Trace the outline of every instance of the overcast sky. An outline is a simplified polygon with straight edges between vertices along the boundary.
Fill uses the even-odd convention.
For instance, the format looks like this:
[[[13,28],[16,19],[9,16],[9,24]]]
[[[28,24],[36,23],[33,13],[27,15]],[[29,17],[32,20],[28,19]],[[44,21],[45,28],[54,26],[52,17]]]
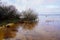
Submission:
[[[16,8],[20,11],[31,8],[32,9],[39,13],[41,14],[57,14],[57,13],[60,14],[60,0],[3,0],[1,1],[7,4],[16,6]],[[39,12],[44,12],[42,13]],[[47,13],[47,12],[48,12],[49,13]],[[51,12],[52,13],[50,13],[50,12]]]

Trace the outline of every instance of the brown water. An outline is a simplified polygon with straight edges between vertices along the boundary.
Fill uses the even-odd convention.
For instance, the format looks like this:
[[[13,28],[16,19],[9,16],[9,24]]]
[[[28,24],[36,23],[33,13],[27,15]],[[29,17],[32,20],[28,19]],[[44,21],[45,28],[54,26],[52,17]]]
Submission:
[[[60,16],[49,16],[47,17],[43,16],[39,16],[39,21],[37,25],[36,24],[34,28],[30,30],[26,29],[24,29],[21,27],[18,28],[18,31],[16,37],[10,40],[60,40],[60,18],[59,20]]]

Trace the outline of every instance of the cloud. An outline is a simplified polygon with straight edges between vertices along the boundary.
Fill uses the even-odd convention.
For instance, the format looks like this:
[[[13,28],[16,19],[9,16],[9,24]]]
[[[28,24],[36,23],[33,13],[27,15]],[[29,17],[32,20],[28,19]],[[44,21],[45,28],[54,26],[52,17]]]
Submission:
[[[48,8],[60,8],[60,6],[54,5],[48,5],[44,7]]]
[[[15,7],[20,11],[22,11],[26,9],[30,8],[38,12],[38,13],[43,12],[60,12],[60,7],[59,3],[60,1],[58,0],[3,0],[3,2],[5,2],[11,5],[17,6]],[[55,5],[56,4],[58,5]]]
[[[44,7],[44,9],[43,7],[41,11],[44,12],[60,12],[60,6],[52,5],[48,5]]]

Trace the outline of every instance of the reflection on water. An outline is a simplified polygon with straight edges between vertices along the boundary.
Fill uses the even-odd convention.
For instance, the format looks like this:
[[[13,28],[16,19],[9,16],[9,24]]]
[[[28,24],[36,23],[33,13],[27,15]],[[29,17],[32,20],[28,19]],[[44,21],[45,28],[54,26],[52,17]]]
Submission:
[[[37,22],[34,22],[30,23],[26,22],[22,24],[23,29],[25,29],[32,30],[37,24]]]
[[[29,23],[24,23],[22,25],[16,27],[18,27],[18,32],[16,32],[13,30],[15,28],[15,26],[12,28],[12,26],[8,29],[8,34],[9,36],[13,35],[14,36],[14,38],[12,38],[11,40],[60,40],[60,19],[59,20],[60,16],[48,16],[48,17],[45,17],[45,16],[39,16],[39,22],[36,24],[36,23],[31,23],[30,25]],[[29,29],[29,30],[26,30],[26,29]],[[9,29],[12,28],[11,30]],[[10,34],[12,34],[10,35]],[[13,30],[13,31],[12,30]],[[11,33],[10,32],[11,32]],[[1,34],[1,33],[0,33]],[[7,33],[6,34],[7,34]],[[6,36],[6,35],[5,35]],[[3,37],[3,36],[2,36]]]

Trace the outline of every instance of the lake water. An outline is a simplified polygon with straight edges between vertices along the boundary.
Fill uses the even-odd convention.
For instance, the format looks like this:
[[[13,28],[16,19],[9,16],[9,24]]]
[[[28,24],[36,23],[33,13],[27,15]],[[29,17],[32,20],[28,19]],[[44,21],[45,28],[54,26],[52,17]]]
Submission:
[[[39,20],[37,25],[31,30],[26,30],[20,27],[18,30],[19,30],[16,37],[15,36],[14,40],[60,40],[60,16],[55,16],[57,15],[53,16],[38,16],[38,18]]]

